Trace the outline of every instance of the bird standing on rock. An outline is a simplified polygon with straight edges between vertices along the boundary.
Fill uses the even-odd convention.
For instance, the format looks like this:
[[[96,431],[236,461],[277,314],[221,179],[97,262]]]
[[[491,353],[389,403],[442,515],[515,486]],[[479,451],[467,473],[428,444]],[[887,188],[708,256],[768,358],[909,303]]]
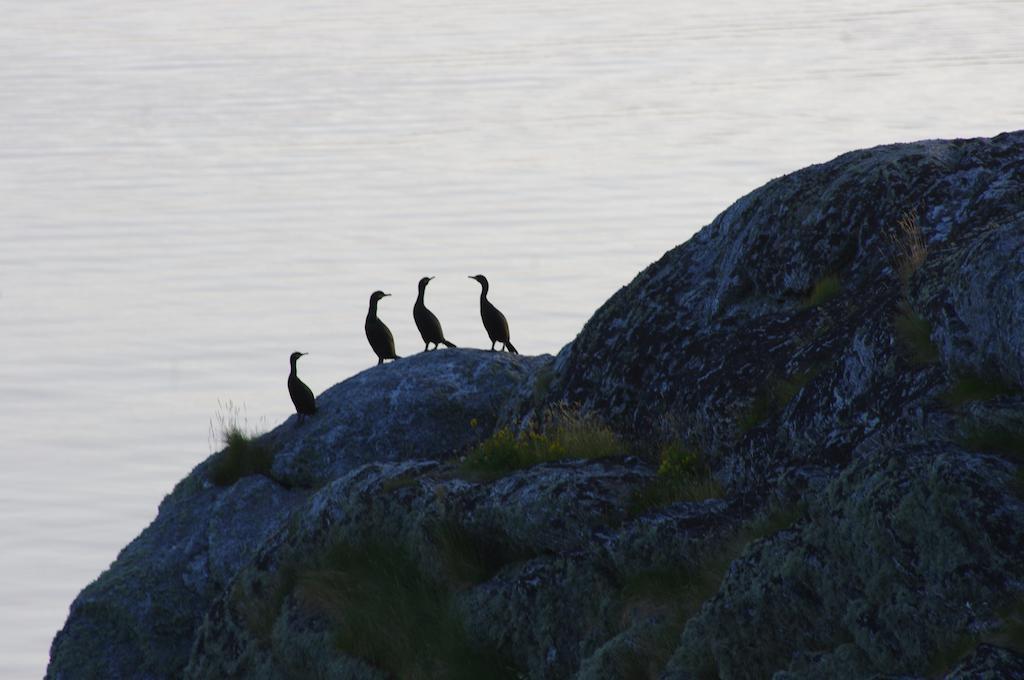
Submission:
[[[439,343],[451,348],[457,347],[445,339],[439,320],[430,310],[425,307],[424,298],[426,286],[434,277],[422,277],[418,284],[418,296],[413,308],[414,320],[425,344],[425,352],[430,349],[429,345],[434,342],[434,350],[438,348]]]
[[[377,306],[380,299],[390,295],[378,290],[372,293],[370,297],[369,308],[365,323],[365,333],[371,347],[378,357],[378,365],[383,364],[385,359],[396,359],[401,358],[396,355],[394,339],[389,329],[377,316]]]
[[[509,337],[509,327],[505,317],[487,298],[489,283],[485,276],[481,275],[469,276],[479,282],[482,287],[480,298],[480,310],[483,323],[488,335],[492,342],[491,352],[495,350],[495,343],[501,342],[504,349],[514,354],[519,353],[511,343]]]
[[[310,388],[297,377],[297,360],[306,353],[293,352],[290,357],[290,372],[287,383],[289,393],[298,415],[297,425],[301,425],[305,417],[316,414],[317,408],[314,395]]]

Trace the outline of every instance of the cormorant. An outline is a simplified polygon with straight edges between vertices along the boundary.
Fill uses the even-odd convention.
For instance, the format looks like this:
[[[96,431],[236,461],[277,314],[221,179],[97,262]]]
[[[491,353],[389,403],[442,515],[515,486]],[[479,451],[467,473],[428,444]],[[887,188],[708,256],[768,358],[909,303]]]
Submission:
[[[378,356],[378,365],[382,364],[385,359],[396,359],[401,358],[396,355],[393,336],[388,328],[377,316],[377,306],[380,299],[390,295],[378,290],[370,295],[369,309],[365,323],[365,330],[366,336],[373,350]]]
[[[425,351],[429,350],[430,342],[435,344],[434,350],[438,348],[439,343],[444,343],[446,347],[453,348],[457,346],[445,339],[439,320],[430,310],[425,307],[424,298],[426,286],[434,277],[422,277],[418,284],[418,296],[413,308],[413,315],[417,327],[425,344]]]
[[[480,298],[480,310],[483,323],[488,335],[492,342],[491,352],[495,349],[494,345],[498,342],[502,342],[503,348],[514,354],[519,354],[509,340],[509,330],[506,318],[486,297],[489,289],[489,283],[485,276],[481,275],[469,276],[479,282],[482,287]]]
[[[298,415],[297,425],[301,425],[305,416],[315,415],[317,408],[314,395],[310,388],[297,377],[297,360],[306,353],[293,352],[290,357],[290,372],[287,383],[290,396]]]

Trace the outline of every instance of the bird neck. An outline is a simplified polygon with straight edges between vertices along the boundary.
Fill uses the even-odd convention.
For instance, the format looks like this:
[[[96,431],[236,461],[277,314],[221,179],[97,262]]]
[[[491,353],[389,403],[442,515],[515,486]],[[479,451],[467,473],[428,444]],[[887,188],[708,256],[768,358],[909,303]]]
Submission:
[[[424,299],[426,286],[419,287],[418,295],[416,301],[416,305],[424,305]]]
[[[297,378],[297,360],[292,360],[290,363],[290,376],[296,376]]]
[[[377,312],[378,300],[371,300],[369,304],[368,316],[376,317]]]
[[[489,286],[488,283],[482,282],[481,285],[482,286],[480,295],[482,299],[486,299],[489,290]]]

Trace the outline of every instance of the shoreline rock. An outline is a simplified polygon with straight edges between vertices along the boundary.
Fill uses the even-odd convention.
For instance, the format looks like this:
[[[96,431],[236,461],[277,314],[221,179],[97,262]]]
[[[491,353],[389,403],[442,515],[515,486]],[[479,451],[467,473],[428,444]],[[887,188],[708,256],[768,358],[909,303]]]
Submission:
[[[855,151],[774,180],[743,197],[687,242],[669,251],[608,300],[557,357],[522,357],[471,350],[445,350],[412,357],[355,375],[319,396],[320,414],[301,429],[287,421],[260,441],[276,453],[269,475],[244,477],[229,488],[210,485],[204,462],[166,498],[156,519],[72,605],[68,622],[54,640],[47,677],[303,677],[379,678],[404,671],[346,637],[354,621],[330,600],[362,568],[367,587],[393,564],[405,569],[402,586],[431,605],[454,647],[438,652],[429,677],[460,677],[454,656],[511,677],[835,678],[1013,675],[1024,658],[1024,131],[986,139],[934,140]],[[540,424],[544,410],[568,401],[607,423],[632,442],[616,457],[549,462],[484,480],[460,473],[457,460],[497,430]],[[659,481],[657,449],[667,441],[698,453],[722,490],[721,498],[637,506],[636,498]],[[383,563],[362,563],[362,552],[390,555]]]

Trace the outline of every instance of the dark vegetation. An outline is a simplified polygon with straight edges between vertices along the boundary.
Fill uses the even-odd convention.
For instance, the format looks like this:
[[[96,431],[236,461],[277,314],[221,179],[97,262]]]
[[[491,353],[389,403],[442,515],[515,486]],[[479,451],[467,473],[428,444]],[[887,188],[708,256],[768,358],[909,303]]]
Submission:
[[[832,274],[824,277],[817,281],[808,294],[802,302],[802,307],[807,308],[816,307],[822,305],[838,296],[842,289],[841,283],[838,275]]]
[[[788,377],[769,379],[761,388],[748,408],[737,418],[737,428],[740,434],[744,434],[782,412],[786,405],[808,384],[824,369],[824,365],[815,364]]]
[[[963,445],[971,450],[1001,455],[1019,463],[1024,463],[1024,428],[1012,426],[1008,424],[976,423],[965,428],[962,440]]]
[[[225,447],[213,456],[209,464],[209,479],[218,486],[229,486],[242,477],[255,474],[260,474],[269,476],[274,456],[273,452],[263,441],[256,426],[250,424],[243,410],[230,402],[219,402],[219,410],[210,426],[211,441],[216,440]]]
[[[773,535],[791,526],[798,518],[800,513],[798,507],[779,507],[771,510],[764,515],[738,527],[712,548],[698,561],[686,568],[642,572],[635,574],[626,580],[621,591],[623,628],[627,627],[639,617],[649,617],[655,612],[659,621],[656,631],[651,635],[649,648],[644,649],[645,658],[636,658],[633,663],[646,670],[638,677],[658,677],[678,643],[679,636],[686,622],[698,612],[703,604],[718,591],[731,563],[756,541]],[[706,669],[711,677],[718,677],[711,669]]]
[[[564,406],[560,406],[547,411],[540,426],[532,425],[517,433],[507,428],[502,428],[475,448],[463,461],[460,467],[462,472],[478,478],[486,479],[499,477],[512,471],[543,463],[567,459],[598,458],[626,454],[627,447],[613,431],[597,418],[582,414],[576,409]]]
[[[989,376],[970,373],[966,373],[957,376],[954,382],[941,396],[943,402],[952,407],[956,408],[973,401],[987,401],[1003,396],[1011,395],[1020,392],[1019,387],[1008,382],[997,376]]]
[[[399,678],[420,679],[443,678],[447,679],[516,678],[515,670],[493,650],[473,642],[457,609],[455,598],[461,577],[481,578],[492,565],[480,560],[458,538],[447,548],[452,557],[457,557],[455,578],[450,580],[426,574],[401,548],[382,541],[370,541],[359,544],[334,543],[313,566],[298,572],[295,588],[298,601],[326,617],[332,623],[334,640],[338,650],[364,660]]]
[[[959,635],[949,644],[937,650],[932,657],[928,670],[928,677],[942,677],[955,667],[962,659],[974,651],[980,644],[987,643],[1008,649],[1018,654],[1024,655],[1024,597],[1019,596],[1014,600],[997,610],[993,627],[978,632]]]
[[[723,496],[723,490],[713,476],[710,466],[705,458],[696,448],[686,446],[678,439],[664,445],[661,449],[657,474],[654,480],[634,493],[630,503],[630,514],[641,514],[655,508],[682,501],[700,501]]]
[[[903,348],[905,356],[915,365],[925,365],[936,362],[939,357],[939,352],[937,347],[931,339],[932,328],[930,323],[915,312],[907,305],[903,305],[893,320],[895,333]]]

